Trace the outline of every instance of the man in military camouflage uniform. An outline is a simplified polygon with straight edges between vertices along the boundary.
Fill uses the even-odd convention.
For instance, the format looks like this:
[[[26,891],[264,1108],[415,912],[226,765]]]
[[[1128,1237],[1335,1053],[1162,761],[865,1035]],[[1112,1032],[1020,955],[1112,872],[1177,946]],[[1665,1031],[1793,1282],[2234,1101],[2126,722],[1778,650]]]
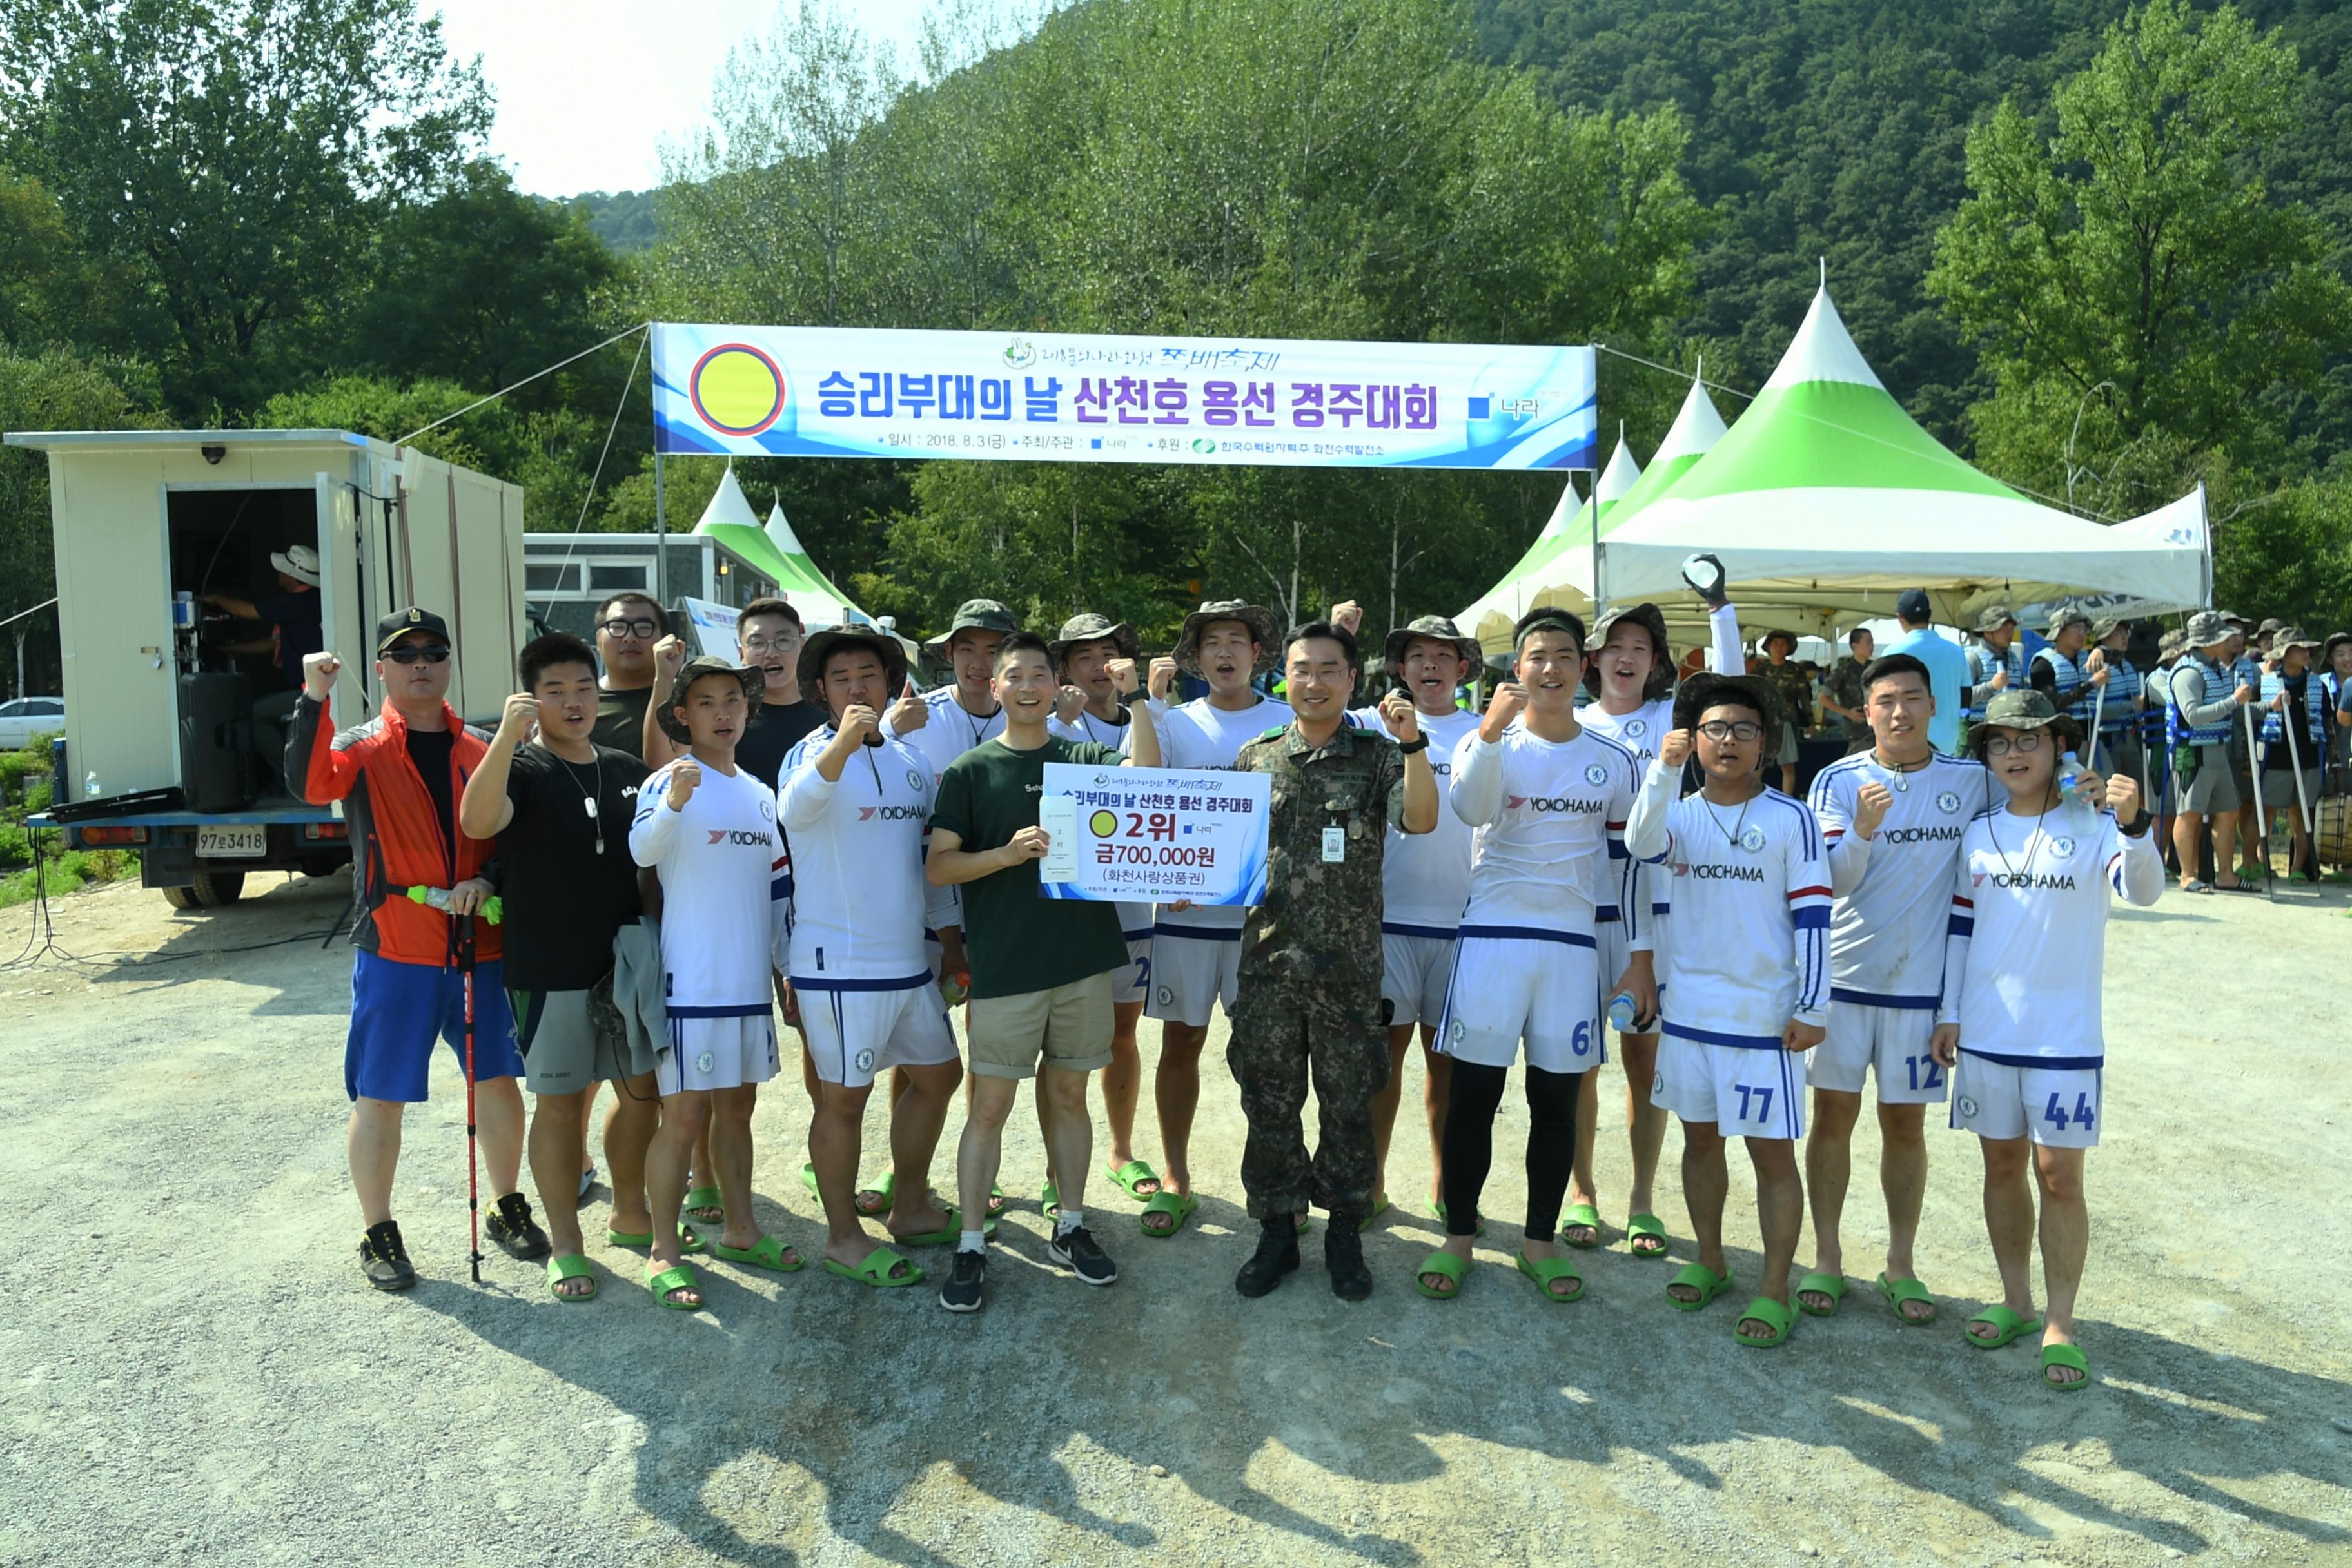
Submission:
[[[1242,1171],[1250,1212],[1264,1226],[1258,1247],[1235,1279],[1242,1295],[1262,1297],[1299,1264],[1297,1217],[1313,1202],[1329,1212],[1325,1257],[1335,1295],[1361,1300],[1372,1288],[1359,1237],[1378,1178],[1371,1108],[1391,1070],[1381,984],[1382,864],[1387,828],[1424,834],[1435,826],[1441,802],[1410,697],[1396,692],[1381,708],[1389,736],[1345,723],[1360,664],[1352,634],[1319,620],[1292,632],[1284,657],[1293,721],[1241,747],[1235,769],[1272,774],[1266,899],[1247,919],[1228,1055],[1249,1127]],[[1311,1070],[1320,1113],[1318,1147],[1310,1160],[1300,1123]]]

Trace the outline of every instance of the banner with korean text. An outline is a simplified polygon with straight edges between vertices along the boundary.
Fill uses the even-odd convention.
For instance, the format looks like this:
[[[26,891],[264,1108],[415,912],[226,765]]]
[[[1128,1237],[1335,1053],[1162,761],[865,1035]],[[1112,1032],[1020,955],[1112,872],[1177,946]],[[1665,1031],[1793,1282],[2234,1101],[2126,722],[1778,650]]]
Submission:
[[[1266,890],[1271,776],[1249,772],[1167,770],[1047,763],[1044,768],[1038,822],[1048,837],[1048,849],[1039,865],[1041,897],[1093,900],[1188,901],[1201,905],[1257,905]]]
[[[658,323],[653,329],[656,438],[662,453],[770,457],[854,457],[1495,469],[1589,469],[1596,467],[1596,359],[1591,346],[1506,346]]]

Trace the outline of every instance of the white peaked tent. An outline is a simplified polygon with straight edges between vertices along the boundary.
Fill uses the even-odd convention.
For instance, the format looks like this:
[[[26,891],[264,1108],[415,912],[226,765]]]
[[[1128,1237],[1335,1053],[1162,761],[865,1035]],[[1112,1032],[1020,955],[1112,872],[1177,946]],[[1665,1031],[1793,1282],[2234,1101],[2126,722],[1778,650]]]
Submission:
[[[1457,625],[1479,638],[1487,654],[1507,651],[1511,628],[1520,616],[1540,605],[1557,605],[1587,614],[1590,608],[1594,528],[1605,537],[1668,488],[1723,437],[1727,426],[1696,377],[1646,471],[1638,469],[1622,440],[1595,485],[1595,500],[1570,519],[1565,510],[1572,487],[1537,542],[1497,585],[1457,617]]]
[[[2149,516],[2108,527],[2036,502],[1975,469],[1928,436],[1883,387],[1845,330],[1823,285],[1780,363],[1738,425],[1656,498],[1603,531],[1599,547],[1601,588],[1606,601],[1690,599],[1680,565],[1695,551],[1722,557],[1744,625],[1820,631],[1891,611],[1897,595],[1913,586],[1928,590],[1940,622],[1961,622],[1980,605],[2095,594],[2127,596],[2150,609],[2198,607],[2209,598],[2210,559],[2201,489]]]
[[[823,573],[799,541],[781,508],[780,500],[774,500],[764,529],[767,538],[794,575],[783,583],[784,597],[801,612],[805,626],[812,630],[833,626],[877,624]]]
[[[851,602],[816,566],[793,531],[777,503],[763,528],[732,471],[731,460],[693,532],[712,537],[778,585],[779,594],[799,612],[809,630],[847,624],[873,625],[873,619]]]

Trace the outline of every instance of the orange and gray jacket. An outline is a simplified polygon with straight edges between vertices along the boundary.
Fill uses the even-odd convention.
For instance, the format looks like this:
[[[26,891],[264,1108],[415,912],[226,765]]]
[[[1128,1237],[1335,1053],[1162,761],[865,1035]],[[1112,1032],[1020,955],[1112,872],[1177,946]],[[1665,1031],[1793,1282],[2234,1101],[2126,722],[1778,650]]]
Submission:
[[[446,966],[456,959],[449,919],[441,911],[406,898],[409,886],[444,887],[470,878],[498,879],[491,865],[495,844],[458,834],[454,857],[447,853],[446,838],[431,795],[407,752],[407,724],[388,701],[374,719],[340,732],[332,730],[331,708],[304,695],[298,701],[287,751],[286,773],[304,800],[317,805],[341,800],[353,853],[354,946],[396,962]],[[457,801],[487,750],[488,735],[465,727],[445,702],[443,719],[453,736],[451,800]],[[500,955],[498,929],[483,921],[477,926],[476,958],[485,963]]]

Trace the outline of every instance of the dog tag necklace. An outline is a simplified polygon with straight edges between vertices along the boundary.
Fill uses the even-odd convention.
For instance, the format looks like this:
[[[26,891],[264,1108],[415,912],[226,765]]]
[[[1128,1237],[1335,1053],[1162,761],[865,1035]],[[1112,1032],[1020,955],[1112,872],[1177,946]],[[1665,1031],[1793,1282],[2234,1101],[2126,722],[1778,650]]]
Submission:
[[[591,823],[593,836],[593,851],[599,858],[604,854],[605,846],[599,808],[602,783],[602,754],[596,758],[593,773],[595,787],[593,792],[582,784],[572,763],[559,755],[555,759],[562,764],[566,775],[582,793],[584,814]]]

